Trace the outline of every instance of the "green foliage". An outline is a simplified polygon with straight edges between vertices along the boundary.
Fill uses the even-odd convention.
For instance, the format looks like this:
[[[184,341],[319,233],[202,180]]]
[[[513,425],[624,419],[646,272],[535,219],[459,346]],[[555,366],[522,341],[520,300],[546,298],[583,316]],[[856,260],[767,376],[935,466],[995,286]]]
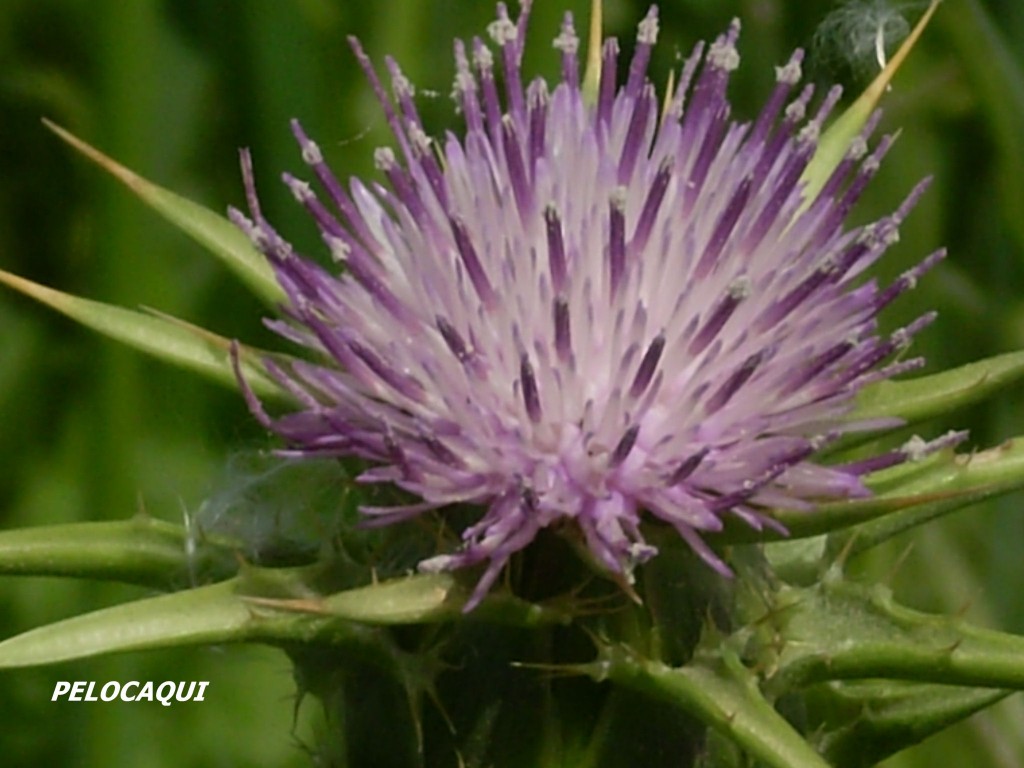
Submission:
[[[371,174],[372,148],[386,141],[384,126],[342,40],[357,33],[376,57],[392,52],[419,85],[445,94],[453,72],[447,38],[476,34],[491,17],[486,3],[397,0],[368,5],[324,0],[181,3],[8,0],[0,17],[0,102],[5,124],[0,185],[0,269],[120,307],[147,306],[260,347],[263,308],[197,247],[155,218],[121,189],[64,150],[38,122],[42,115],[61,123],[139,173],[216,211],[241,200],[235,148],[253,146],[266,209],[302,245],[316,242],[274,177],[297,161],[286,120],[300,115],[342,174]],[[890,279],[942,243],[952,256],[895,308],[892,325],[936,307],[942,319],[916,343],[936,378],[880,387],[860,404],[863,415],[879,415],[903,396],[922,435],[968,426],[979,450],[1024,432],[1020,395],[1014,391],[980,402],[990,387],[1015,382],[1018,357],[992,358],[985,373],[961,366],[1024,346],[1024,243],[1019,171],[1024,150],[1023,10],[994,0],[949,0],[888,94],[885,128],[903,133],[858,215],[865,219],[889,211],[917,178],[934,172],[937,183],[904,228],[903,243],[879,268]],[[118,349],[7,294],[0,296],[0,390],[3,528],[60,523],[43,537],[29,529],[0,542],[0,560],[11,573],[83,573],[111,577],[155,587],[191,572],[179,558],[193,530],[163,523],[115,522],[140,503],[159,520],[193,519],[230,452],[261,439],[238,398]],[[501,624],[482,622],[458,637],[374,627],[376,666],[347,666],[313,644],[284,644],[311,695],[324,694],[335,674],[348,682],[334,712],[392,713],[395,731],[372,731],[354,750],[372,764],[389,735],[415,745],[419,730],[451,734],[433,695],[449,707],[466,765],[489,765],[498,743],[538,765],[658,764],[649,755],[616,753],[616,745],[649,742],[647,726],[670,724],[687,735],[697,715],[758,753],[757,734],[776,711],[756,704],[738,720],[728,712],[690,711],[676,718],[635,698],[647,685],[696,686],[741,703],[751,688],[742,648],[713,662],[699,652],[691,673],[673,673],[659,658],[692,654],[694,640],[630,665],[619,644],[601,640],[628,692],[598,700],[582,678],[548,681],[543,663],[574,661],[576,675],[592,673],[593,639],[550,628],[557,657]],[[5,764],[101,765],[198,766],[212,763],[308,765],[308,757],[287,744],[289,663],[232,651],[212,658],[166,652],[5,673],[0,705],[10,715],[0,737]],[[846,557],[864,580],[888,576],[910,529],[917,547],[894,577],[900,601],[938,612],[957,611],[970,600],[969,616],[979,623],[1024,632],[1019,501],[997,499],[1013,482],[983,473],[1012,465],[1019,450],[1012,445],[968,459],[921,466],[890,481],[884,505],[944,472],[952,495],[914,504],[862,526],[851,540],[836,534],[790,561],[815,573]],[[120,604],[155,611],[179,601],[210,599],[215,621],[267,613],[296,626],[336,621],[363,583],[309,593],[258,579],[268,568],[247,571],[259,599],[243,609],[230,581],[132,604],[138,589],[5,578],[0,603],[3,638],[64,618]],[[866,716],[840,728],[824,714],[806,724],[821,729],[817,746],[842,766],[867,763],[1003,696],[1000,690],[905,688],[903,683],[819,682],[789,657],[785,663],[823,713],[861,708]],[[719,32],[734,14],[747,18],[734,94],[740,115],[752,116],[771,83],[771,66],[812,39],[820,18],[804,4],[785,1],[707,3],[690,1],[662,7],[662,38],[681,49]],[[891,768],[943,764],[996,765],[1024,761],[1024,705],[1014,696],[1002,708],[886,763]],[[210,679],[215,696],[201,711],[49,704],[54,680],[148,677]],[[840,591],[797,603],[816,622],[869,613],[883,624],[857,621],[849,631],[928,619],[878,604],[874,595]],[[207,370],[227,373],[224,345],[156,315],[137,314],[154,330],[150,340],[214,357]],[[488,649],[487,673],[461,692],[451,686],[434,648],[462,660],[472,644]],[[265,276],[207,210],[213,230],[265,301],[274,297]],[[517,739],[513,703],[560,725],[534,748]],[[643,5],[624,1],[607,3],[606,24],[626,42]],[[532,25],[538,39],[554,37],[563,4],[539,2]],[[496,616],[560,615],[565,607],[543,603],[496,605]],[[592,625],[595,636],[627,637],[644,616],[624,610],[614,626]],[[449,125],[450,104],[426,97],[421,109],[431,125]],[[128,568],[103,556],[105,542],[121,553],[129,540],[143,556]],[[215,551],[203,578],[227,578],[239,564]],[[394,684],[375,702],[362,702],[357,693],[383,676]],[[536,45],[527,67],[554,72],[555,54]],[[972,512],[918,529],[921,521],[978,500]],[[713,735],[708,747],[725,765],[738,764],[735,752]],[[438,598],[428,580],[401,582],[418,599]],[[948,384],[969,407],[950,417]],[[667,71],[672,44],[656,51],[655,71]],[[578,743],[564,735],[592,727],[594,743]],[[807,69],[823,80],[835,75],[812,60]],[[509,670],[510,657],[542,667]],[[577,19],[585,18],[587,2],[574,2]],[[55,719],[68,738],[51,739]],[[685,612],[672,618],[683,628],[693,616]],[[175,199],[149,188],[157,203]],[[678,756],[678,742],[660,747]]]

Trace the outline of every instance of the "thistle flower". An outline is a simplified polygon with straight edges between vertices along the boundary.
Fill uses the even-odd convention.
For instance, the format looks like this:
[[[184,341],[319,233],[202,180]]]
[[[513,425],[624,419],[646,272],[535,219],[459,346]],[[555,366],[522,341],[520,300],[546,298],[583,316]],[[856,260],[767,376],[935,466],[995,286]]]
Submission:
[[[469,606],[481,600],[511,556],[552,525],[579,534],[599,565],[625,580],[657,551],[643,534],[642,519],[669,525],[713,568],[726,575],[729,567],[702,539],[731,515],[756,528],[775,526],[770,509],[812,510],[816,502],[869,495],[863,475],[959,439],[919,442],[856,464],[826,466],[814,458],[824,444],[847,432],[892,426],[848,420],[853,397],[865,385],[919,367],[921,358],[891,362],[935,316],[929,313],[889,336],[879,336],[875,317],[944,255],[937,251],[886,288],[862,276],[898,237],[899,226],[925,188],[920,183],[893,214],[865,227],[844,228],[844,221],[892,143],[885,136],[869,154],[873,118],[814,198],[805,200],[802,178],[840,90],[831,90],[808,118],[813,87],[792,94],[801,77],[801,51],[777,70],[777,85],[754,123],[732,122],[725,87],[738,62],[738,21],[709,46],[695,46],[662,110],[646,71],[659,28],[656,8],[641,21],[625,84],[616,82],[618,44],[605,40],[595,90],[581,84],[577,34],[568,13],[554,44],[562,53],[561,79],[552,90],[540,78],[524,86],[521,69],[529,2],[515,22],[502,4],[489,30],[495,52],[479,39],[455,43],[456,74],[453,95],[466,129],[435,139],[425,133],[409,82],[389,58],[393,102],[357,40],[351,41],[398,143],[374,155],[387,184],[338,181],[297,121],[292,129],[324,197],[288,173],[283,179],[315,221],[338,268],[330,271],[295,253],[260,213],[248,153],[241,154],[250,214],[230,213],[272,263],[287,298],[283,319],[268,321],[272,330],[313,352],[315,361],[265,362],[267,371],[296,399],[297,411],[272,418],[248,389],[245,398],[256,417],[301,456],[356,456],[370,463],[360,481],[396,485],[418,498],[408,506],[362,508],[369,525],[388,524],[454,504],[479,505],[482,516],[462,533],[462,547],[420,563],[424,572],[487,564]]]

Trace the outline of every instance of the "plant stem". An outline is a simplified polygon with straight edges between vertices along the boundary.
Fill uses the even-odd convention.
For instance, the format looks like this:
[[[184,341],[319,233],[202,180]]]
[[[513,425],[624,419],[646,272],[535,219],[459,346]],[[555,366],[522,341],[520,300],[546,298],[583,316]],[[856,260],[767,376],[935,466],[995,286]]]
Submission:
[[[676,705],[737,743],[751,755],[767,765],[776,768],[827,768],[828,764],[774,708],[758,689],[755,678],[729,651],[722,649],[718,658],[697,658],[683,667],[670,667],[658,662],[640,658],[624,647],[606,647],[604,658],[595,664],[595,670],[613,682]]]

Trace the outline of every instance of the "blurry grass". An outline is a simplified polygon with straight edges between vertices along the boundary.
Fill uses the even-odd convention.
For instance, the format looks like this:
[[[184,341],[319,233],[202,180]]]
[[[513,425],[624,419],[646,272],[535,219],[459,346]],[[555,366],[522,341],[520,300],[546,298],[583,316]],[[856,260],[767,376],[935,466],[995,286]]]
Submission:
[[[241,198],[234,149],[250,145],[269,216],[302,245],[317,239],[277,180],[280,170],[300,166],[286,120],[299,116],[341,175],[371,173],[372,149],[388,140],[382,119],[344,40],[356,33],[376,60],[392,52],[415,83],[440,95],[421,99],[428,125],[450,124],[451,35],[477,35],[491,18],[491,4],[467,0],[388,0],[370,4],[336,0],[102,0],[4,0],[0,20],[0,266],[65,290],[129,306],[148,304],[230,334],[260,341],[259,307],[195,247],[58,144],[38,124],[43,114],[59,121],[144,175],[218,209]],[[902,242],[878,269],[889,280],[941,243],[950,246],[951,256],[886,318],[894,326],[936,306],[942,319],[917,343],[933,370],[1024,345],[1024,11],[1012,0],[948,0],[890,96],[884,129],[904,132],[857,215],[864,220],[890,211],[920,176],[935,174],[935,184],[904,228]],[[0,524],[8,526],[129,516],[141,500],[152,513],[171,520],[199,504],[230,451],[264,441],[238,398],[115,348],[28,303],[4,293],[0,298]],[[90,766],[117,764],[147,766],[304,765],[308,759],[289,742],[291,687],[284,658],[271,652],[229,651],[117,658],[88,665],[4,674],[0,707],[9,716],[0,735],[4,764]],[[915,548],[895,577],[896,591],[913,604],[940,610],[966,609],[979,622],[1024,633],[1021,499],[1013,498],[967,512],[904,540],[863,566],[866,573],[883,576],[909,540]],[[682,0],[664,6],[654,68],[659,84],[676,54],[721,31],[734,14],[745,19],[741,66],[732,89],[738,115],[751,118],[774,78],[770,67],[797,45],[808,46],[829,5],[783,0]],[[1019,697],[885,764],[891,768],[938,765],[1007,766],[1024,764],[1024,705]],[[209,703],[178,708],[54,706],[48,700],[55,679],[129,679],[211,679]],[[42,580],[5,582],[0,590],[0,636],[120,599],[112,588]],[[1024,432],[1021,395],[954,416],[948,423],[969,426],[979,447]],[[587,3],[546,0],[535,9],[527,69],[553,74],[557,59],[549,46],[566,4],[583,20]],[[607,0],[607,20],[627,48],[644,3]],[[843,42],[806,68],[814,78],[851,81],[851,70],[820,64],[843,50]]]

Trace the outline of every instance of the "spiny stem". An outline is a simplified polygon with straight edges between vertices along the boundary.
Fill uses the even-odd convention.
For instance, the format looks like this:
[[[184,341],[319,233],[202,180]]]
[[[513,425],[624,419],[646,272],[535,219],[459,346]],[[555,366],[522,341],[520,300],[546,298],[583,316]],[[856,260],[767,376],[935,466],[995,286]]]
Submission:
[[[683,667],[673,667],[638,656],[624,646],[612,646],[604,649],[602,659],[594,664],[592,673],[635,691],[674,704],[734,741],[759,761],[774,768],[827,768],[828,764],[776,710],[761,693],[754,677],[731,652],[723,648],[718,658],[697,658]]]

